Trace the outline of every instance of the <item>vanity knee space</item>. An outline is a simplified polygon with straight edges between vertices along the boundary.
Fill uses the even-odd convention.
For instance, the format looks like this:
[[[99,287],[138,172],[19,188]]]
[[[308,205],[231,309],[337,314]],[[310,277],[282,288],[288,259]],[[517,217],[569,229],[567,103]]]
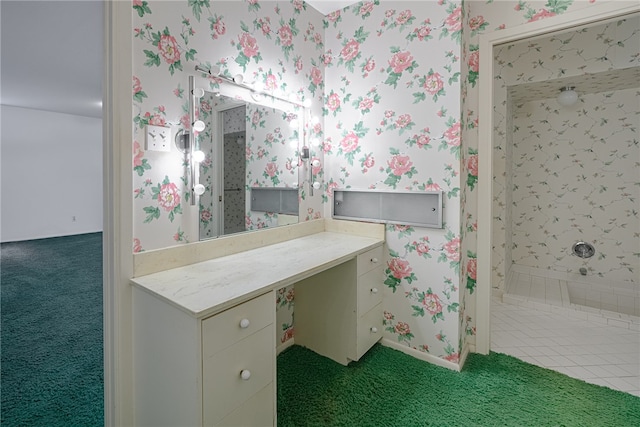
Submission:
[[[382,264],[383,245],[381,244],[344,263],[296,283],[295,294],[295,342],[337,362],[346,365],[350,362],[359,360],[382,336],[382,294],[381,289],[384,279],[384,268]]]

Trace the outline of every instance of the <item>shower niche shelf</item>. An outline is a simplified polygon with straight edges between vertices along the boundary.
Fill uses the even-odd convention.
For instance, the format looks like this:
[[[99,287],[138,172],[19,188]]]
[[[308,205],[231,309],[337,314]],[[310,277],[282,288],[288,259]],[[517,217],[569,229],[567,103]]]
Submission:
[[[443,206],[443,192],[388,191],[382,190],[368,190],[334,189],[333,196],[332,217],[337,219],[409,225],[430,228],[442,228]]]

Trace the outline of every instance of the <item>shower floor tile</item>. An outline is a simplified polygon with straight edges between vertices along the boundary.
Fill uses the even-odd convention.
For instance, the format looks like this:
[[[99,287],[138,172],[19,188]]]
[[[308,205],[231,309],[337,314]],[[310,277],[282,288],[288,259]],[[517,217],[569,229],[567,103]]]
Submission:
[[[566,313],[553,313],[526,306],[509,304],[494,298],[491,307],[491,323],[492,331],[491,350],[513,356],[530,363],[560,372],[581,380],[640,396],[640,337],[637,331],[617,327],[586,319],[579,320]]]

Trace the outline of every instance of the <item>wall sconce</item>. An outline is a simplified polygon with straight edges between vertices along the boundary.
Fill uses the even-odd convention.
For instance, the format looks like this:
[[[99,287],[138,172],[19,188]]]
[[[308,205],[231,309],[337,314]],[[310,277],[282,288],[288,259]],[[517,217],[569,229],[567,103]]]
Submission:
[[[564,107],[568,107],[574,105],[578,100],[578,94],[574,91],[575,87],[571,86],[567,86],[560,89],[560,92],[557,97],[557,102]]]

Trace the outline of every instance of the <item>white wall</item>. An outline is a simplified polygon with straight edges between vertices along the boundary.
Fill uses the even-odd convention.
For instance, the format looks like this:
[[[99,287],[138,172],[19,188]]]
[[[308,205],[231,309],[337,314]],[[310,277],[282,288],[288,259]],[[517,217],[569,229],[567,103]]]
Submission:
[[[102,119],[91,118],[1,105],[0,110],[0,125],[1,195],[0,199],[1,219],[0,238],[2,242],[24,240],[102,231],[103,208],[102,171]]]

